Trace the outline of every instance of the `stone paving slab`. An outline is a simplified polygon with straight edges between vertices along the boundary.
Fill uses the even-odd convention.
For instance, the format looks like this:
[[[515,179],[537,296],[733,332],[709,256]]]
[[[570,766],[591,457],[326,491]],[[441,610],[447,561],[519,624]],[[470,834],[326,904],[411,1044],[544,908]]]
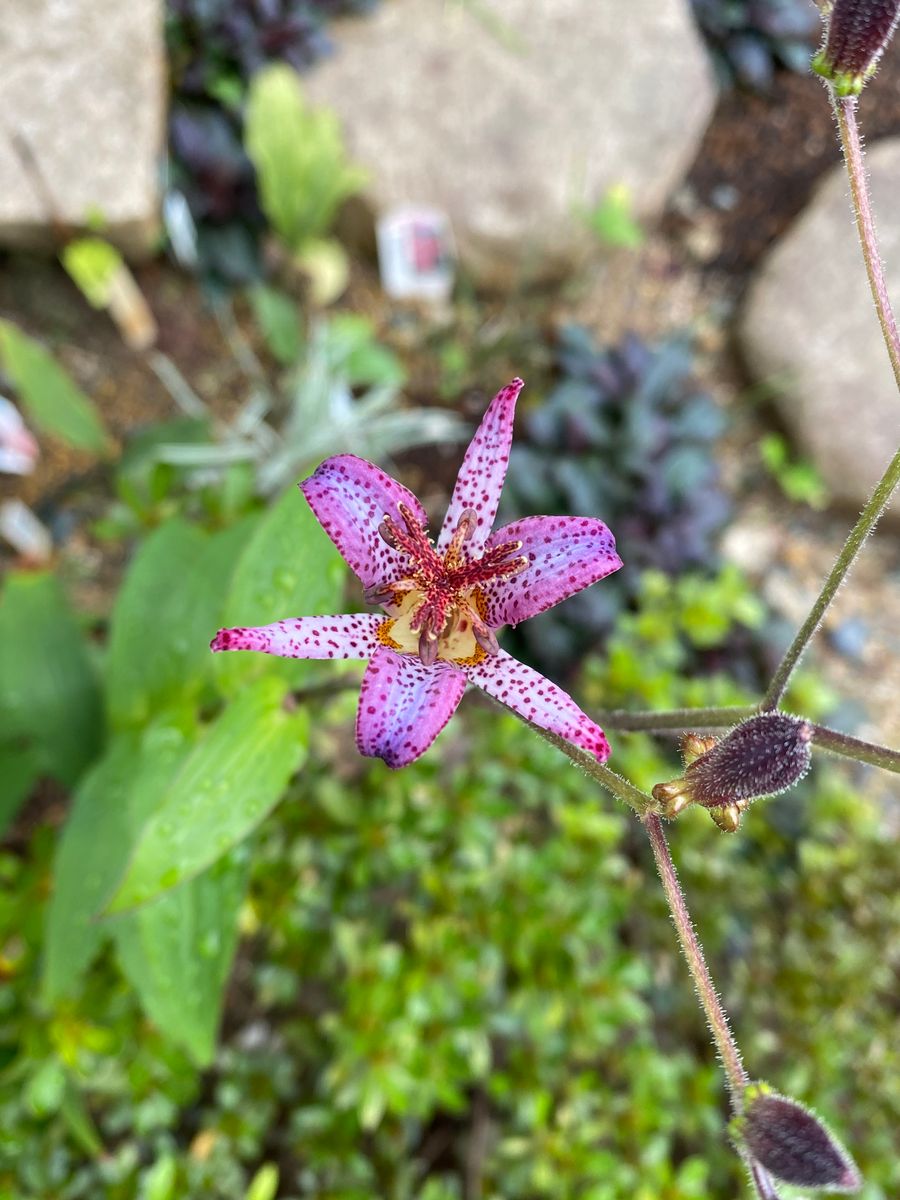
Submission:
[[[708,59],[683,0],[543,0],[386,0],[365,20],[347,21],[337,32],[338,54],[312,71],[306,83],[311,100],[335,109],[342,119],[352,155],[370,171],[369,197],[378,214],[394,205],[428,204],[448,212],[465,264],[489,285],[507,286],[523,275],[567,271],[587,236],[578,211],[595,206],[610,188],[624,183],[639,217],[654,219],[690,163],[714,107],[716,94]]]
[[[98,211],[106,220],[108,233],[129,255],[140,256],[151,248],[158,226],[159,157],[164,144],[165,68],[163,37],[163,0],[1,0],[0,27],[0,244],[54,246],[53,219],[80,227]]]

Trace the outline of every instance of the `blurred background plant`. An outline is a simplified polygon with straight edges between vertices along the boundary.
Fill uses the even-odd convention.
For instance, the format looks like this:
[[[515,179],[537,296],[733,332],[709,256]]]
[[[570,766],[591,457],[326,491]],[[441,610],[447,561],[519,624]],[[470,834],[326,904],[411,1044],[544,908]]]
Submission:
[[[168,0],[166,30],[171,70],[169,226],[184,230],[185,224],[195,226],[197,268],[210,285],[232,287],[258,280],[262,273],[262,237],[268,210],[265,185],[260,199],[255,171],[261,165],[252,147],[245,149],[246,104],[253,77],[269,65],[282,63],[301,72],[331,50],[326,24],[334,17],[364,13],[375,5],[373,0]],[[265,94],[256,101],[257,137],[286,138],[287,161],[279,163],[297,185],[297,163],[319,169],[335,138],[331,118],[297,117],[296,106],[282,132]],[[304,176],[294,195],[296,204],[315,194],[319,222],[337,198],[316,193],[315,186],[337,186],[334,177],[317,170]],[[301,229],[305,237],[325,232],[325,228]],[[177,197],[186,200],[186,214]]]
[[[691,0],[694,15],[711,51],[720,81],[727,86],[739,85],[756,91],[770,88],[776,69],[783,68],[806,73],[809,68],[810,55],[821,36],[821,15],[813,0]]]
[[[185,560],[216,541],[174,525],[153,535],[136,561],[115,612],[105,687],[138,701],[155,671],[153,713],[128,703],[135,724],[112,733],[103,759],[81,785],[56,858],[57,891],[46,913],[54,837],[46,827],[20,830],[0,864],[8,890],[0,915],[6,986],[0,1028],[4,1070],[0,1187],[16,1197],[250,1197],[274,1175],[284,1196],[461,1198],[475,1171],[485,1193],[524,1198],[580,1193],[615,1200],[626,1195],[692,1200],[736,1193],[742,1173],[720,1133],[725,1099],[666,922],[646,848],[627,814],[587,798],[581,778],[512,719],[470,705],[470,720],[448,736],[445,753],[397,774],[345,753],[353,696],[318,702],[311,727],[295,713],[291,753],[310,757],[277,813],[258,824],[235,866],[242,883],[211,925],[189,924],[181,950],[171,941],[174,916],[183,921],[204,876],[131,915],[85,929],[79,918],[104,890],[84,898],[83,848],[92,836],[113,851],[108,808],[97,803],[104,774],[159,772],[159,755],[177,763],[186,749],[159,711],[191,693],[209,705],[209,663],[176,661],[160,646],[167,677],[125,655],[136,603],[155,608],[159,627],[169,629]],[[867,1179],[867,1196],[888,1199],[900,1181],[892,1149],[900,1098],[888,1051],[869,1035],[892,994],[892,967],[882,954],[898,917],[892,849],[881,834],[880,811],[832,771],[822,770],[791,795],[756,811],[740,840],[719,839],[711,856],[707,823],[691,814],[679,824],[680,869],[699,914],[701,932],[752,1060],[800,1094],[815,1077],[819,1112],[846,1120],[846,1090],[863,1070],[880,1101],[854,1109],[847,1135]],[[588,687],[606,705],[745,700],[748,694],[724,677],[687,681],[673,646],[677,626],[691,628],[691,600],[663,604],[651,579],[645,609],[616,632],[607,661],[592,664]],[[643,735],[618,736],[618,764],[641,784],[671,773],[674,751]],[[227,994],[222,1044],[212,1051],[218,992],[235,946],[226,933],[236,913],[243,936]],[[276,674],[310,664],[235,663],[241,688],[274,688]],[[265,563],[260,522],[245,540],[229,590]],[[300,506],[292,497],[266,517],[300,546]],[[130,937],[160,966],[154,974],[136,969]],[[309,558],[299,570],[307,588],[319,573]],[[803,702],[826,701],[808,678]],[[223,583],[206,575],[208,604]],[[116,957],[101,949],[111,934]]]
[[[599,347],[586,329],[571,326],[561,331],[556,349],[557,381],[543,403],[526,414],[511,458],[503,512],[508,519],[536,512],[601,515],[615,531],[625,567],[601,589],[587,589],[564,606],[527,623],[517,634],[533,661],[559,674],[571,673],[589,648],[599,645],[634,599],[644,570],[651,566],[673,577],[698,568],[712,575],[718,564],[717,537],[731,509],[719,480],[713,452],[726,423],[719,407],[691,381],[692,355],[688,338],[676,337],[653,348],[631,334],[614,347]]]

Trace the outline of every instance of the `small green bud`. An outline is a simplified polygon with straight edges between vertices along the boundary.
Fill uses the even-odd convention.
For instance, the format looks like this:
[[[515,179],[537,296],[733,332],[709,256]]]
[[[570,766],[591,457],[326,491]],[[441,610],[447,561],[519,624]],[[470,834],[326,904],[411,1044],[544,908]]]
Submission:
[[[738,1147],[780,1181],[808,1189],[850,1193],[858,1192],[862,1186],[862,1178],[852,1158],[819,1118],[798,1102],[780,1095],[763,1082],[756,1082],[746,1087],[743,1098],[744,1112],[730,1123],[730,1130]]]
[[[874,71],[900,19],[900,0],[835,0],[828,11],[824,46],[812,60],[812,69],[828,80],[839,96],[858,95]]]

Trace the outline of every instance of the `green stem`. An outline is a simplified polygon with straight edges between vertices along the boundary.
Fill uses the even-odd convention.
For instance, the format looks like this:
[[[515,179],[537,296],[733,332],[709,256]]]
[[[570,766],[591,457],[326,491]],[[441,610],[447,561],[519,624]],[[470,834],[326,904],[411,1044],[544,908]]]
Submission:
[[[623,732],[637,732],[660,733],[690,730],[700,732],[706,729],[729,727],[753,717],[759,710],[753,706],[734,706],[651,711],[614,710],[594,714],[597,721],[605,729]],[[867,741],[809,721],[813,731],[812,742],[826,751],[896,773],[900,773],[900,751]]]
[[[648,813],[644,820],[645,826],[679,940],[727,1076],[733,1110],[740,1113],[742,1093],[750,1080],[743,1067],[739,1051],[707,966],[702,948],[695,932],[660,818],[655,813]]]
[[[829,752],[900,774],[900,751],[859,739],[852,736],[811,722],[812,728],[812,743]]]
[[[626,779],[597,761],[594,755],[573,744],[564,738],[527,721],[518,714],[513,713],[545,740],[560,750],[576,764],[614,796],[627,804],[640,818],[659,810],[658,804],[649,794],[644,792]]]
[[[843,152],[850,182],[854,212],[871,292],[896,382],[900,390],[900,337],[888,294],[878,248],[857,120],[855,97],[838,98],[832,95]],[[810,613],[782,660],[761,704],[762,711],[776,709],[783,696],[793,671],[855,559],[888,503],[900,479],[900,449],[898,449],[855,525]]]
[[[900,449],[898,449],[849,536],[809,614],[785,654],[760,705],[760,711],[769,711],[778,707],[793,673],[808,644],[822,620],[831,602],[847,575],[864,543],[887,505],[900,479]]]
[[[596,720],[603,728],[623,732],[658,732],[691,730],[696,731],[708,728],[730,727],[757,714],[756,706],[748,705],[649,711],[612,710],[593,714]]]

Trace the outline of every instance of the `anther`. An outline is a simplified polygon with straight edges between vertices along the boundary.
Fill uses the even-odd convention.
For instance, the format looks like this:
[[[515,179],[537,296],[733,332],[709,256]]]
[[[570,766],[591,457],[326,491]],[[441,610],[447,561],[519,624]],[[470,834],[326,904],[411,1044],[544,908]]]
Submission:
[[[478,645],[490,656],[496,656],[499,652],[499,644],[496,636],[493,630],[488,627],[480,618],[473,616],[472,627],[473,634]]]
[[[429,628],[425,628],[422,632],[419,639],[418,648],[418,653],[420,660],[424,666],[429,667],[433,665],[437,658],[439,642],[438,636]]]
[[[477,527],[477,515],[474,509],[468,508],[461,513],[456,529],[456,533],[461,533],[462,541],[469,541]]]
[[[378,526],[378,533],[386,544],[393,549],[397,549],[397,543],[394,526],[390,518],[386,516]]]
[[[363,594],[365,603],[371,605],[384,605],[395,601],[395,587],[384,583],[371,586],[365,589]]]

